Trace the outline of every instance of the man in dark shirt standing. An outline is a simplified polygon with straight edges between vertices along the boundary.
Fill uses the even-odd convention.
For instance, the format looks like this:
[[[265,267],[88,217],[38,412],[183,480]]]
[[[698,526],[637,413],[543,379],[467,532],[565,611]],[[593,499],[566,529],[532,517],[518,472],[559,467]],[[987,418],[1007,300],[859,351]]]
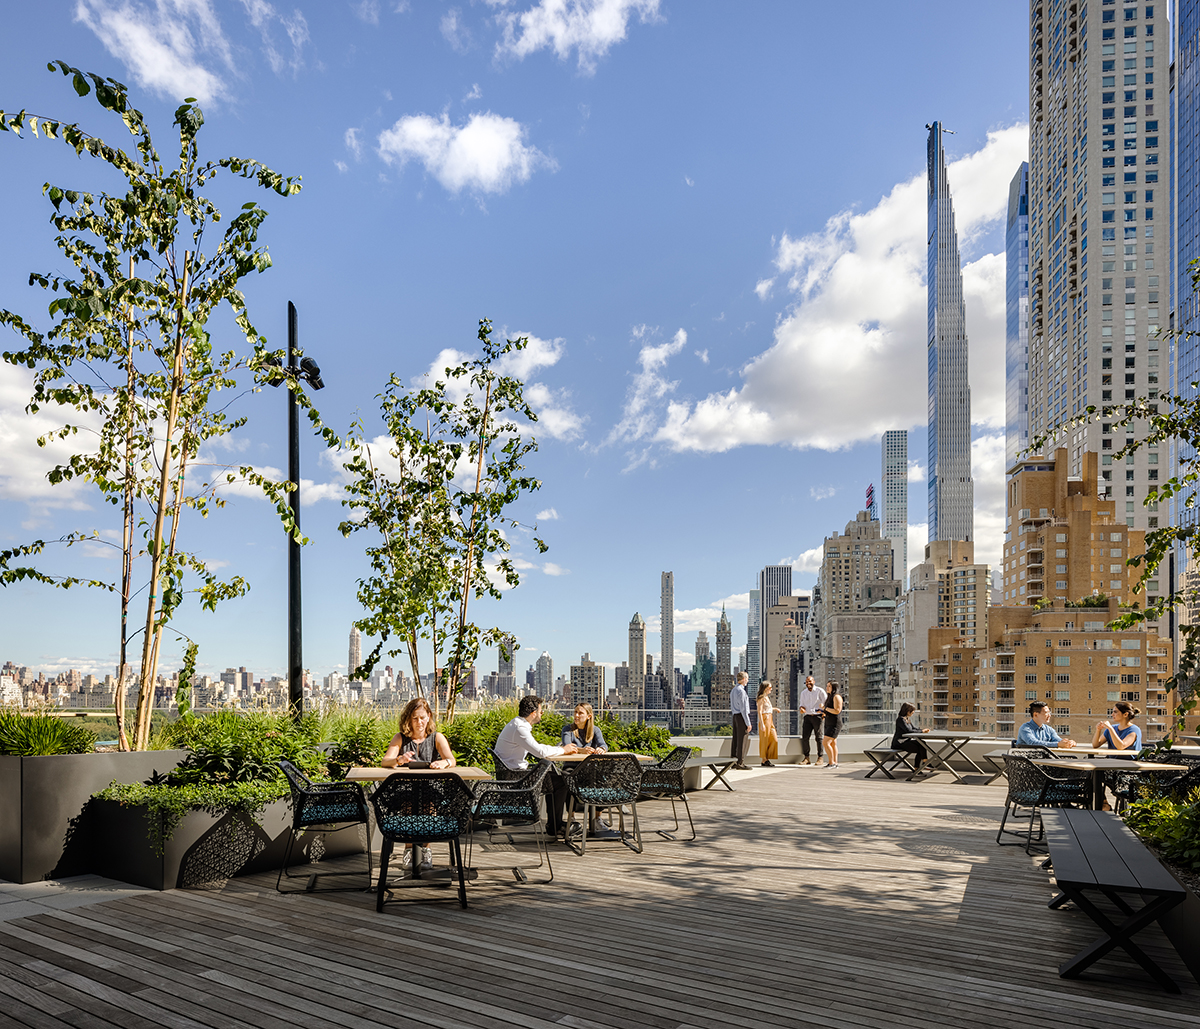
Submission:
[[[750,729],[750,711],[746,684],[748,677],[745,672],[738,672],[730,697],[733,730],[732,753],[736,763],[731,767],[738,769],[747,769],[744,759],[745,748]]]

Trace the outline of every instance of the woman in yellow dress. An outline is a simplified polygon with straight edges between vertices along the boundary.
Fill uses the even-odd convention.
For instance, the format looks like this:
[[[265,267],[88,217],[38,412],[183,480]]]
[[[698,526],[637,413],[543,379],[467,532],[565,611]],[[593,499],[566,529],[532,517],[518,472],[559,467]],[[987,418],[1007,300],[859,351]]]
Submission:
[[[771,699],[772,684],[767,680],[761,683],[756,700],[758,725],[760,762],[763,767],[772,767],[778,755],[778,738],[774,722],[774,709]]]

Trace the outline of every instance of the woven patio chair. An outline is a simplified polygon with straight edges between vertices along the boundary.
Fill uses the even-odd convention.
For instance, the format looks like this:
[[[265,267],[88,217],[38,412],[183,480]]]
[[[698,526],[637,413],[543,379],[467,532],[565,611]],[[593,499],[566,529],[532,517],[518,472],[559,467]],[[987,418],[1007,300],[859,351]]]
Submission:
[[[1128,773],[1117,771],[1109,771],[1104,774],[1104,784],[1115,796],[1117,813],[1123,812],[1128,804],[1145,796],[1155,798],[1169,796],[1182,798],[1193,788],[1200,785],[1200,759],[1186,757],[1178,750],[1153,750],[1138,755],[1138,760],[1156,763],[1185,764],[1191,766],[1188,772],[1154,772]]]
[[[519,780],[512,782],[483,782],[476,789],[472,824],[468,842],[468,867],[471,863],[475,834],[485,831],[490,839],[495,836],[507,836],[511,844],[514,835],[533,836],[537,845],[539,857],[538,869],[545,865],[550,877],[540,881],[547,885],[554,877],[548,846],[548,838],[544,825],[544,809],[542,801],[545,781],[553,767],[552,762],[543,759]],[[512,871],[519,882],[529,881],[524,870],[515,866]],[[533,827],[533,831],[514,834],[513,829]]]
[[[642,840],[637,811],[637,803],[641,793],[642,769],[639,760],[631,754],[593,754],[572,767],[564,766],[561,770],[571,796],[570,808],[564,828],[564,840],[581,856],[585,851],[594,808],[616,808],[618,812],[620,840],[637,853],[642,853]],[[571,827],[574,821],[577,805],[583,809],[583,831],[577,848],[572,840]],[[632,833],[628,834],[625,829],[625,807],[631,808],[633,824]],[[633,835],[633,844],[626,838]]]
[[[323,876],[361,875],[361,869],[348,872],[335,871],[294,875],[288,871],[297,835],[304,830],[328,832],[358,824],[366,825],[367,889],[372,875],[369,816],[362,788],[358,784],[346,782],[332,783],[314,783],[290,761],[281,758],[278,763],[289,783],[293,813],[293,819],[283,861],[277,880],[277,891],[283,893],[305,892],[330,892],[362,888],[361,884],[357,886],[329,887],[316,891],[316,880]],[[309,880],[304,891],[282,889],[283,877]]]
[[[1030,853],[1034,842],[1040,843],[1044,838],[1044,828],[1039,813],[1041,808],[1086,805],[1089,799],[1091,781],[1089,772],[1083,771],[1078,772],[1055,769],[1053,773],[1034,764],[1027,757],[1009,756],[1006,764],[1008,787],[1005,808],[997,835],[997,843],[1003,845],[1002,835],[1013,835],[1024,841],[1026,853]],[[1018,808],[1028,808],[1030,812],[1029,829],[1015,830],[1005,828],[1009,816],[1016,813]],[[1034,829],[1035,819],[1038,826],[1036,835]]]
[[[469,828],[473,797],[461,778],[452,771],[417,775],[391,774],[370,796],[382,840],[376,911],[382,911],[385,900],[388,866],[395,844],[408,845],[447,842],[450,848],[451,862],[458,872],[459,901],[463,909],[467,907],[464,868],[459,839]],[[419,866],[413,861],[413,877],[420,878]]]
[[[514,782],[518,781],[528,774],[533,769],[511,769],[504,763],[493,748],[491,751],[494,763],[494,778],[500,782]]]
[[[684,784],[684,764],[691,755],[691,747],[678,746],[657,763],[643,766],[641,792],[638,799],[639,803],[650,801],[670,801],[675,824],[672,830],[655,830],[658,834],[666,839],[675,840],[680,828],[676,804],[682,802],[688,817],[691,835],[685,842],[696,840],[696,833]]]

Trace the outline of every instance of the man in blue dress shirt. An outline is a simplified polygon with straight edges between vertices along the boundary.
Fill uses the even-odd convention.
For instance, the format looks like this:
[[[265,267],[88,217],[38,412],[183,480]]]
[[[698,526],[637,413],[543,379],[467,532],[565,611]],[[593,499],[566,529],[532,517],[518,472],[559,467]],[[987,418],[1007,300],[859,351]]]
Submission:
[[[1075,740],[1062,738],[1048,723],[1051,717],[1049,707],[1044,701],[1034,701],[1029,705],[1030,720],[1020,727],[1017,738],[1017,746],[1039,746],[1068,749],[1076,745]]]

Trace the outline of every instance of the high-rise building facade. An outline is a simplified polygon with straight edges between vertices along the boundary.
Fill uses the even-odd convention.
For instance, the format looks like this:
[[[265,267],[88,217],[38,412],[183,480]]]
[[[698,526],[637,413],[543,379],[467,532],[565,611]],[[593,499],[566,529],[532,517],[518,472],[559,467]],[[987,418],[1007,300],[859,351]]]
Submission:
[[[637,611],[628,626],[628,676],[627,695],[620,697],[623,704],[641,706],[644,701],[644,688],[646,663],[645,622]]]
[[[1080,476],[1085,452],[1116,452],[1126,442],[1104,415],[1140,396],[1155,399],[1169,372],[1168,353],[1155,337],[1167,311],[1170,168],[1168,161],[1169,51],[1167,4],[1071,4],[1055,0],[1032,0],[1030,8],[1029,303],[1029,413],[1031,438],[1050,431],[1091,404],[1102,418],[1058,433],[1045,448],[1066,447],[1071,475]],[[1144,448],[1131,458],[1119,483],[1105,484],[1105,496],[1116,504],[1118,518],[1131,528],[1157,528],[1160,513],[1142,505],[1149,485],[1161,471]]]
[[[348,661],[347,677],[353,679],[354,675],[354,670],[362,664],[361,645],[361,634],[357,626],[352,626],[349,636]]]
[[[1020,453],[1029,446],[1029,360],[1028,351],[1029,265],[1028,162],[1022,162],[1010,183],[1006,231],[1006,468],[1011,467]]]
[[[792,591],[792,567],[788,565],[768,565],[761,570],[758,577],[758,584],[760,604],[760,612],[768,609],[776,604],[780,596],[790,595]]]
[[[749,607],[747,619],[746,669],[751,687],[756,688],[762,677],[761,627],[761,615],[760,590],[754,589],[749,592]]]
[[[661,639],[660,660],[664,682],[664,706],[672,706],[674,698],[673,694],[674,674],[674,635],[673,631],[674,599],[674,581],[673,572],[666,571],[661,573],[660,600],[660,635]]]
[[[927,145],[928,201],[927,287],[928,291],[927,372],[928,403],[928,538],[973,540],[973,483],[971,475],[971,403],[968,368],[968,345],[962,287],[961,264],[940,123],[930,124]]]
[[[605,696],[605,667],[591,660],[590,654],[584,653],[579,664],[570,666],[570,701],[572,705],[587,703],[591,704],[595,712],[600,712]]]
[[[732,629],[723,606],[721,617],[716,626],[716,658],[711,687],[711,705],[715,711],[726,713],[717,715],[718,719],[727,718],[730,705],[729,697],[733,684],[731,663],[732,647]]]
[[[546,652],[542,652],[535,665],[534,686],[536,695],[545,698],[549,698],[553,692],[554,683],[553,658]]]
[[[894,555],[893,574],[903,584],[907,575],[908,483],[908,434],[906,430],[891,430],[883,433],[881,444],[881,486],[882,500],[881,523],[883,535],[891,540]]]

